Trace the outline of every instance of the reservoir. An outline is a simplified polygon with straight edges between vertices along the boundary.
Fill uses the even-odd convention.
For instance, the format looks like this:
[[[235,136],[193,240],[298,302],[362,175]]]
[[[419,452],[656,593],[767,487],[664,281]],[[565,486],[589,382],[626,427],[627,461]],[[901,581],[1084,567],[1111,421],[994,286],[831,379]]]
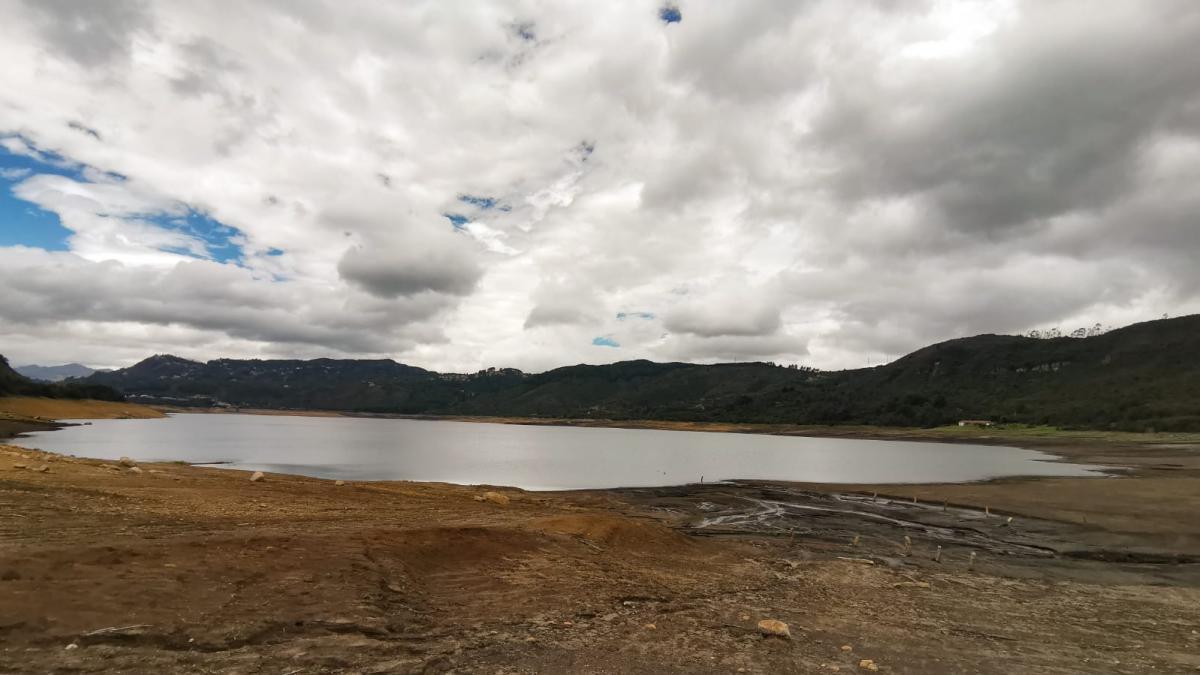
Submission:
[[[513,486],[534,490],[667,486],[706,481],[749,479],[834,483],[904,483],[969,482],[1009,476],[1099,476],[1100,467],[1049,461],[1052,456],[1036,451],[1003,446],[632,429],[571,427],[371,418],[279,416],[232,414],[174,414],[162,419],[102,420],[58,430],[32,433],[11,441],[19,445],[83,457],[115,460],[124,455],[139,461],[180,461],[344,480],[405,480]]]

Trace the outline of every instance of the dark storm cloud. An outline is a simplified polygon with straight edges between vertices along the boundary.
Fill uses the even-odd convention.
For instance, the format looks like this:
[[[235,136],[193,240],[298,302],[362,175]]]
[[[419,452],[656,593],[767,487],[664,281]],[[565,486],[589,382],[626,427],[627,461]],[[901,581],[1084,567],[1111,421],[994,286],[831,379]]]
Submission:
[[[1188,2],[1118,3],[1096,13],[1077,3],[1023,3],[1019,22],[1001,29],[980,52],[964,60],[938,60],[884,70],[855,70],[853,62],[831,81],[831,102],[817,123],[811,139],[841,165],[835,182],[846,200],[907,197],[923,199],[945,227],[994,235],[1071,211],[1102,209],[1131,189],[1138,168],[1139,150],[1159,133],[1195,134],[1199,129],[1194,111],[1200,86],[1195,47],[1200,43],[1200,5]]]
[[[338,271],[343,279],[381,298],[407,297],[429,292],[458,296],[469,295],[483,273],[479,263],[466,249],[467,243],[454,242],[433,246],[427,241],[413,242],[407,245],[384,248],[355,246],[348,250],[338,264]]]
[[[64,55],[85,66],[102,65],[120,56],[127,56],[134,33],[150,27],[152,23],[146,9],[145,3],[133,0],[25,0],[26,6],[33,10],[42,37],[51,51]]]

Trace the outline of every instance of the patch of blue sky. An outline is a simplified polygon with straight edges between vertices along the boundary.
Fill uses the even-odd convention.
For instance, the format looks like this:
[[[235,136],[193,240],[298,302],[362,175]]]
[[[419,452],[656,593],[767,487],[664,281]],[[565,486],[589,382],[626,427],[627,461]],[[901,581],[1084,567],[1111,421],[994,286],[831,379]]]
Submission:
[[[482,210],[489,210],[496,206],[496,199],[492,197],[479,196],[466,194],[459,194],[458,200],[466,204],[477,207]]]
[[[678,23],[682,21],[682,14],[678,7],[668,4],[660,8],[659,13],[659,17],[665,24]]]
[[[97,181],[124,182],[127,178],[120,174],[102,171],[72,161],[55,152],[39,149],[22,137],[14,135],[0,135],[0,246],[20,245],[51,250],[67,250],[72,231],[64,226],[57,214],[15,197],[12,189],[14,185],[34,175],[55,174],[82,183],[92,183]],[[219,262],[240,262],[243,258],[242,241],[245,237],[239,230],[218,221],[201,211],[183,205],[170,212],[139,214],[137,219],[161,228],[183,233],[202,242],[208,253],[207,257]],[[164,251],[197,257],[193,252],[181,249],[169,250]]]
[[[219,262],[239,262],[243,260],[244,252],[241,243],[243,236],[238,229],[221,223],[204,212],[189,208],[184,216],[169,214],[145,214],[138,219],[164,229],[180,232],[202,242],[210,259]],[[169,251],[188,255],[187,251]]]
[[[448,219],[456,231],[460,231],[464,229],[466,224],[470,222],[468,218],[460,214],[452,213],[443,213],[442,216]]]
[[[620,344],[610,336],[597,336],[592,341],[592,345],[597,346],[615,348],[619,348]]]
[[[50,250],[66,250],[72,231],[63,226],[58,215],[15,197],[12,187],[35,173],[51,173],[82,180],[82,170],[54,153],[42,153],[48,161],[41,161],[35,157],[12,151],[0,142],[0,246],[10,246],[19,245]],[[18,137],[8,136],[0,140],[14,139],[24,146],[25,142]]]
[[[616,316],[617,320],[622,321],[629,319],[652,320],[656,318],[655,314],[651,312],[639,311],[634,311],[632,312],[618,312]]]

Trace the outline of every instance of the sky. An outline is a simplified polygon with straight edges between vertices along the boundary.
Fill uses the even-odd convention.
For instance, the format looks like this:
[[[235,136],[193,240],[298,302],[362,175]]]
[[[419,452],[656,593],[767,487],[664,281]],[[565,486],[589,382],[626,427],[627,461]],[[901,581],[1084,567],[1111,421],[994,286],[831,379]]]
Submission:
[[[395,3],[0,0],[0,352],[13,362],[121,367],[160,352],[192,358],[388,358],[435,370],[465,372],[496,366],[538,371],[563,365],[639,359],[699,362],[762,360],[827,368],[875,366],[927,344],[966,335],[1127,323],[1200,311],[1200,4],[1190,0],[775,1]]]

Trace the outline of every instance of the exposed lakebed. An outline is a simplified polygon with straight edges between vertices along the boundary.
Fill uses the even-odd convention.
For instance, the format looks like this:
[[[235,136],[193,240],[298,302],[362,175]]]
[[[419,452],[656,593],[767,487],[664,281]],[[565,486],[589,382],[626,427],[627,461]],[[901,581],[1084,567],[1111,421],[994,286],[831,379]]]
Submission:
[[[140,461],[177,461],[220,464],[227,467],[352,480],[404,480],[515,486],[535,490],[668,486],[707,481],[750,479],[836,483],[919,483],[976,481],[1009,476],[1097,476],[1100,467],[1049,461],[1053,457],[1033,450],[998,446],[633,429],[536,426],[429,420],[224,414],[176,414],[163,419],[101,420],[57,430],[32,433],[15,440],[15,444],[85,457],[111,459],[127,456]]]

